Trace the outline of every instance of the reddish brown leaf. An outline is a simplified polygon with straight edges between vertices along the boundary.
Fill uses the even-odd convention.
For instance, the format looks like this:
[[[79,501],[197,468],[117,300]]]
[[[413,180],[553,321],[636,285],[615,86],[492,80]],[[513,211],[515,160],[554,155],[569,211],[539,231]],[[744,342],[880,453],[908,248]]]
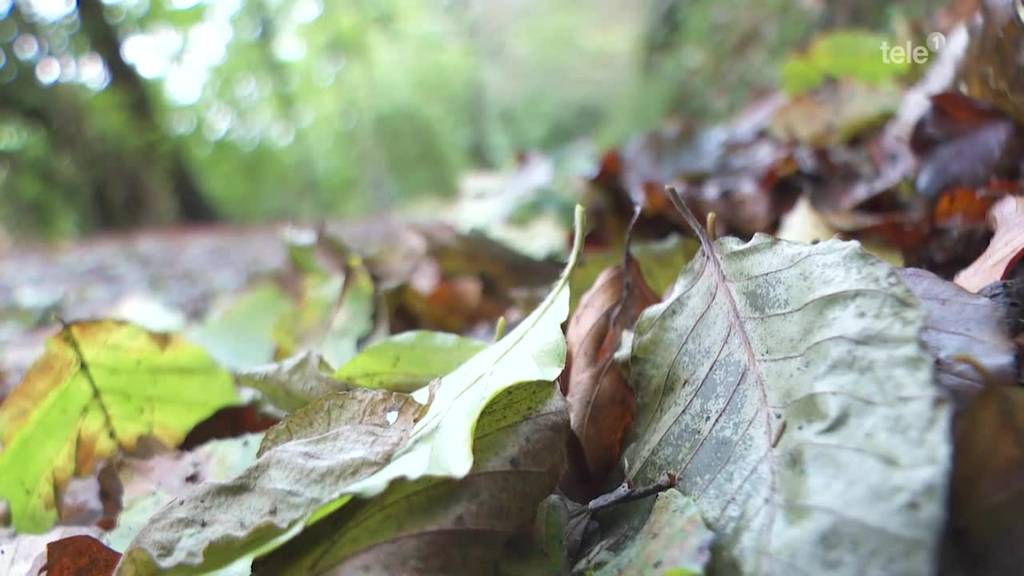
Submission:
[[[181,450],[191,450],[211,440],[236,437],[251,433],[261,432],[276,424],[278,420],[261,413],[255,405],[246,405],[223,408],[195,426],[186,437],[181,446]]]
[[[621,265],[604,270],[590,289],[584,294],[567,330],[568,359],[567,364],[568,377],[565,392],[569,405],[570,421],[583,453],[582,470],[576,470],[578,479],[587,484],[601,482],[618,462],[623,437],[632,421],[635,407],[634,392],[614,362],[613,356],[619,345],[623,329],[631,327],[644,308],[661,300],[646,284],[638,264],[631,256],[626,262],[626,273]]]
[[[968,267],[956,275],[955,282],[966,290],[976,293],[986,286],[994,282],[1005,279],[1006,275],[1024,254],[1024,197],[1009,196],[1003,198],[993,206],[989,214],[990,225],[994,230],[994,235],[988,247],[983,254]]]
[[[933,199],[943,192],[956,187],[976,187],[984,185],[995,179],[1015,179],[1021,175],[1021,157],[1024,152],[1024,129],[1011,118],[989,105],[958,93],[944,93],[932,97],[932,109],[920,120],[913,133],[911,144],[921,163],[915,185],[919,193]]]
[[[108,576],[112,575],[121,555],[91,536],[79,535],[58,540],[47,544],[47,559],[46,572],[47,576]]]

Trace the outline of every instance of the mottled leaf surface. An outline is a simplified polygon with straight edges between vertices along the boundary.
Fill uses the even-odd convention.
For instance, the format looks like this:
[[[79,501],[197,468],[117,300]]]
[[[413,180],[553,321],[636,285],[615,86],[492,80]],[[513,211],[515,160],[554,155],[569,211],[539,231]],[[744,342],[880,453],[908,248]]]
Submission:
[[[291,415],[266,433],[257,462],[236,478],[227,482],[206,482],[189,494],[176,499],[152,518],[131,544],[119,568],[119,574],[152,574],[164,572],[187,574],[204,573],[230,564],[298,531],[305,520],[323,505],[344,495],[346,487],[381,468],[407,437],[410,421],[396,421],[394,426],[387,425],[386,412],[388,405],[371,396],[337,392],[324,397]],[[389,393],[375,391],[360,392],[382,396]],[[334,421],[335,414],[345,414],[344,420]]]
[[[696,501],[705,520],[722,540],[716,551],[717,574],[931,574],[944,516],[944,497],[950,465],[949,402],[933,385],[932,360],[918,339],[925,315],[891,267],[864,252],[857,243],[831,240],[810,246],[783,242],[758,234],[748,244],[731,237],[712,243],[702,234],[702,253],[685,269],[667,300],[646,310],[636,325],[630,376],[639,400],[635,441],[626,455],[629,477],[640,486],[671,472],[679,475],[679,490]]]
[[[128,324],[104,321],[72,324],[48,341],[44,355],[35,363],[13,394],[0,407],[0,497],[10,503],[14,526],[21,532],[44,532],[56,519],[55,494],[72,475],[89,473],[97,463],[121,449],[132,450],[142,437],[153,437],[168,446],[177,446],[192,427],[220,408],[238,401],[231,377],[200,348],[176,336],[151,333]]]
[[[480,415],[474,438],[474,464],[470,473],[460,480],[427,478],[396,482],[374,499],[354,501],[314,525],[254,567],[254,573],[278,576],[321,574],[491,574],[505,540],[530,523],[539,502],[554,488],[564,464],[564,446],[568,429],[565,403],[552,382],[538,382],[505,390]]]

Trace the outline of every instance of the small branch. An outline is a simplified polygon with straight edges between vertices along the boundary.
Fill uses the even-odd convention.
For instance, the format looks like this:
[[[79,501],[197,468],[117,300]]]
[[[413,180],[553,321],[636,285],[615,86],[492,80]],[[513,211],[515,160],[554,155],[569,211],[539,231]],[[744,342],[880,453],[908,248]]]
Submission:
[[[625,483],[614,491],[596,498],[588,503],[587,512],[594,513],[612,507],[653,496],[676,486],[678,481],[675,474],[667,473],[665,478],[654,484],[640,488],[630,488]]]

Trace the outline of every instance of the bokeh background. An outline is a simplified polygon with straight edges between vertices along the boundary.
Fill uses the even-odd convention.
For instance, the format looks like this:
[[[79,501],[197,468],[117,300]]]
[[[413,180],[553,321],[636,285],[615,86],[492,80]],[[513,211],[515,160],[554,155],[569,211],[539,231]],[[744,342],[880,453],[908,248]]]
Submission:
[[[571,175],[592,170],[600,151],[673,116],[695,127],[726,117],[761,92],[777,85],[781,60],[825,28],[866,28],[897,36],[944,3],[923,1],[823,0],[349,0],[0,0],[0,224],[8,238],[67,239],[106,229],[133,228],[184,221],[221,220],[239,222],[355,216],[393,210],[425,213],[466,186],[466,175],[513,166],[525,151],[543,153],[558,174]]]

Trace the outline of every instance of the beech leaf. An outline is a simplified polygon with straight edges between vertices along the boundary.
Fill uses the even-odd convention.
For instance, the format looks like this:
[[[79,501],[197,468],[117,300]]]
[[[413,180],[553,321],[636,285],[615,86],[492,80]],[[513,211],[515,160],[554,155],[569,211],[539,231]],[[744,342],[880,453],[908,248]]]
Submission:
[[[632,327],[642,310],[660,299],[646,284],[637,261],[630,256],[625,263],[606,269],[583,296],[569,324],[566,337],[568,348],[568,378],[565,394],[569,405],[572,428],[582,448],[584,469],[579,472],[585,482],[600,482],[618,462],[623,438],[633,418],[635,406],[633,391],[615,363],[613,356],[619,346],[623,330]]]
[[[219,409],[238,402],[230,373],[218,367],[205,351],[178,336],[152,333],[131,325],[109,321],[71,324],[48,341],[44,355],[37,360],[13,394],[0,407],[0,498],[9,501],[15,528],[20,532],[43,532],[56,520],[55,495],[73,475],[89,473],[98,462],[113,455],[119,449],[132,450],[143,436],[149,436],[172,448],[182,441],[192,427]]]
[[[918,339],[925,315],[892,267],[864,252],[857,243],[832,240],[808,246],[757,235],[747,243],[728,237],[712,243],[677,196],[677,206],[700,237],[703,250],[682,273],[667,301],[647,309],[636,324],[630,369],[638,403],[635,440],[626,455],[628,477],[639,486],[672,472],[677,475],[679,490],[696,501],[707,524],[722,539],[715,552],[716,574],[800,574],[932,573],[945,512],[943,504],[950,464],[950,402],[933,384],[932,359]]]

